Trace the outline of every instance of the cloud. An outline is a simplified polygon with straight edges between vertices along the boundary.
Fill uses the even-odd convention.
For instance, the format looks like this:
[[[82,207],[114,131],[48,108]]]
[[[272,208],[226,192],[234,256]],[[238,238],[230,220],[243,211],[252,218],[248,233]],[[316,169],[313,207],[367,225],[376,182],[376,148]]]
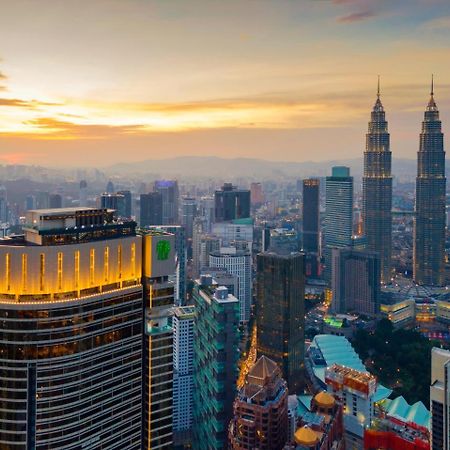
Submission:
[[[358,12],[352,13],[348,15],[342,16],[337,18],[337,22],[340,23],[350,23],[362,21],[370,19],[376,16],[375,12],[369,11],[361,11],[363,12]]]
[[[52,139],[81,139],[85,138],[92,139],[98,139],[116,136],[122,134],[129,134],[140,130],[143,126],[139,125],[130,125],[122,126],[91,124],[77,124],[72,122],[59,120],[54,118],[46,117],[37,118],[25,121],[24,124],[30,127],[34,131],[29,132],[27,137],[48,139],[49,137]]]
[[[0,90],[5,90],[6,88],[6,86],[1,84],[3,82],[7,79],[7,77],[4,73],[0,71]]]
[[[11,98],[0,98],[0,106],[25,108],[30,109],[38,109],[42,106],[61,106],[64,104],[60,103],[50,102],[46,102],[35,100],[26,100]],[[0,85],[0,89],[2,88]]]
[[[422,24],[423,29],[435,31],[436,30],[441,30],[450,29],[450,16],[443,16],[445,17],[440,17],[427,21]]]

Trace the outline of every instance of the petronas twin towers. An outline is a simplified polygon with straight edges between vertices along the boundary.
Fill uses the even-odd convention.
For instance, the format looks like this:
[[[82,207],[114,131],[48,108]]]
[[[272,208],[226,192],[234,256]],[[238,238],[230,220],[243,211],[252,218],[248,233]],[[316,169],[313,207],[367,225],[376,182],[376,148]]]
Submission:
[[[431,97],[426,109],[420,137],[420,148],[418,154],[418,170],[416,182],[416,195],[414,241],[414,281],[420,285],[441,286],[445,283],[445,208],[446,200],[445,155],[438,109],[434,100],[434,90],[432,81]],[[366,138],[366,149],[364,153],[363,194],[363,212],[364,232],[367,239],[368,249],[379,253],[381,265],[381,278],[384,283],[389,283],[391,276],[392,229],[392,186],[390,137],[384,109],[380,99],[380,91],[378,82],[377,98],[373,108]]]

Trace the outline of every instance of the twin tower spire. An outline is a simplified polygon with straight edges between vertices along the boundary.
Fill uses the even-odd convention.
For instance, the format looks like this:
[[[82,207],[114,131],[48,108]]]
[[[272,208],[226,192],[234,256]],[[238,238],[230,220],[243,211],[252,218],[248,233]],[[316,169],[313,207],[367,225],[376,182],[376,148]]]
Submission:
[[[414,252],[413,273],[415,282],[422,285],[440,286],[445,283],[445,158],[439,113],[434,98],[434,78],[432,74],[431,81],[430,99],[426,108],[420,141],[418,156],[418,172],[416,180],[415,222],[414,231]],[[363,222],[368,250],[377,252],[380,257],[380,269],[382,283],[390,283],[392,274],[391,265],[392,239],[392,186],[390,136],[384,110],[380,98],[380,76],[378,76],[377,89],[377,98],[372,112],[366,137],[366,149],[364,153],[363,196]]]

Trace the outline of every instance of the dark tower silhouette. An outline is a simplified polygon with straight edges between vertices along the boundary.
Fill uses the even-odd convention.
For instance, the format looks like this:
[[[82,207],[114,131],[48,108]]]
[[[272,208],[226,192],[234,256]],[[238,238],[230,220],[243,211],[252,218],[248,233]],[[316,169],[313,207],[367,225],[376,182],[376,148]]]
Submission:
[[[363,210],[364,232],[366,236],[368,250],[379,252],[381,267],[381,280],[386,283],[391,279],[392,221],[392,187],[391,164],[390,137],[384,109],[380,99],[380,84],[378,80],[377,98],[371,114],[371,120],[368,125],[368,132],[366,136],[366,149],[364,153],[363,198]]]
[[[414,278],[415,282],[422,285],[441,286],[445,284],[445,217],[446,195],[445,157],[439,112],[434,99],[434,81],[432,77],[431,90],[431,96],[424,114],[424,119],[420,136],[420,146],[418,154],[418,169],[416,181],[416,195],[414,241]]]

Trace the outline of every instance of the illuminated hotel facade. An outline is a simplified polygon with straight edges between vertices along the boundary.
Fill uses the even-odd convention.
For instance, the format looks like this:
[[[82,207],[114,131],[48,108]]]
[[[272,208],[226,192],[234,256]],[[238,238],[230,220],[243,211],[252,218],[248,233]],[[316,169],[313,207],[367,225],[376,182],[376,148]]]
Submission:
[[[0,316],[2,331],[0,338],[0,446],[1,450],[78,449],[141,449],[142,358],[142,323],[143,292],[141,281],[142,253],[141,237],[136,235],[134,221],[114,221],[112,210],[84,208],[61,209],[28,211],[24,236],[2,239],[0,244]]]

